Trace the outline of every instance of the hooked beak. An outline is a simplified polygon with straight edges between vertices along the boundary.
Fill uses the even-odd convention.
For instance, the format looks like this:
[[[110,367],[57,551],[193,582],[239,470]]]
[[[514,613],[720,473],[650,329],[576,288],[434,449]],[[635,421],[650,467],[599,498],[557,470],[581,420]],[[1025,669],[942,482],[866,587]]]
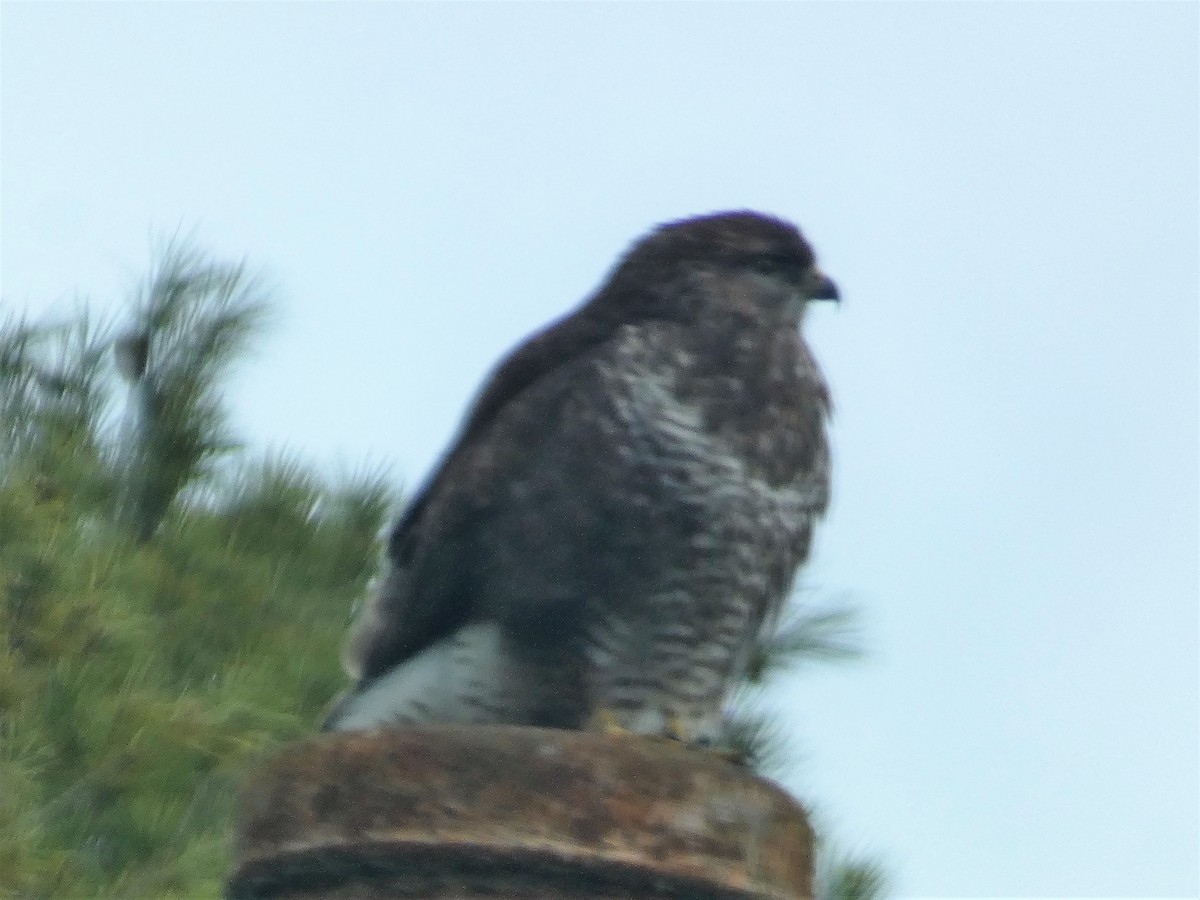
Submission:
[[[804,287],[806,296],[810,300],[825,300],[835,302],[840,302],[840,293],[836,283],[818,268],[812,267],[806,275]]]

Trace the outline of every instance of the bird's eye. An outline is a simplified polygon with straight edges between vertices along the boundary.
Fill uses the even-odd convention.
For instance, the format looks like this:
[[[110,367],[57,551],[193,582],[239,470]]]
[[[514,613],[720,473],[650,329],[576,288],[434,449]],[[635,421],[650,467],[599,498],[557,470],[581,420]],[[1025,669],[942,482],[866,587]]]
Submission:
[[[765,255],[752,258],[749,264],[750,269],[757,274],[769,277],[778,277],[786,273],[788,266],[785,260],[777,256]]]

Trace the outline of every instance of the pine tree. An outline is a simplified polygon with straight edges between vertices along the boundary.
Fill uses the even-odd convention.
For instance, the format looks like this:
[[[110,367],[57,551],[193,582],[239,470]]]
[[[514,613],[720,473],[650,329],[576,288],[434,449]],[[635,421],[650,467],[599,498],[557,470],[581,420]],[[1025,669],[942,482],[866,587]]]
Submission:
[[[123,417],[111,351],[113,328],[96,325],[85,313],[52,328],[10,319],[0,331],[0,896],[217,896],[226,871],[233,793],[245,765],[268,747],[305,735],[342,680],[335,649],[374,563],[378,532],[393,503],[382,478],[373,472],[329,482],[281,460],[249,460],[237,453],[218,388],[267,312],[263,296],[242,267],[212,261],[194,251],[172,245],[135,299],[133,334],[117,339],[136,412]]]

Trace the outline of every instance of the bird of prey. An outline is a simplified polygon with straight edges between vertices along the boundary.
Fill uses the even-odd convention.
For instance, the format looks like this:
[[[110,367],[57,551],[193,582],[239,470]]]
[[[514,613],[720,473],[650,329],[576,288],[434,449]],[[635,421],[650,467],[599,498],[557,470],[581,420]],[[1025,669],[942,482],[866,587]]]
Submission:
[[[492,373],[443,460],[389,533],[384,568],[347,644],[346,665],[356,684],[331,707],[324,729],[353,730],[423,723],[505,724],[614,730],[708,744],[723,738],[723,703],[774,623],[829,498],[828,388],[799,330],[808,300],[838,300],[837,286],[817,268],[812,250],[795,225],[765,214],[737,210],[662,224],[632,245],[585,304],[517,347]]]

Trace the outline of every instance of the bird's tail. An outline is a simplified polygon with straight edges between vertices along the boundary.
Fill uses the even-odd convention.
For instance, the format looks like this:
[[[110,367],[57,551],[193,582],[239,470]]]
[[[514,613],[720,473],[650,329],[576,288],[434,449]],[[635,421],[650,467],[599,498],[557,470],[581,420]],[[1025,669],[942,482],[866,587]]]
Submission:
[[[374,679],[362,682],[333,701],[320,727],[326,731],[359,730],[421,724],[532,724],[539,687],[534,673],[513,653],[496,622],[472,623]]]

